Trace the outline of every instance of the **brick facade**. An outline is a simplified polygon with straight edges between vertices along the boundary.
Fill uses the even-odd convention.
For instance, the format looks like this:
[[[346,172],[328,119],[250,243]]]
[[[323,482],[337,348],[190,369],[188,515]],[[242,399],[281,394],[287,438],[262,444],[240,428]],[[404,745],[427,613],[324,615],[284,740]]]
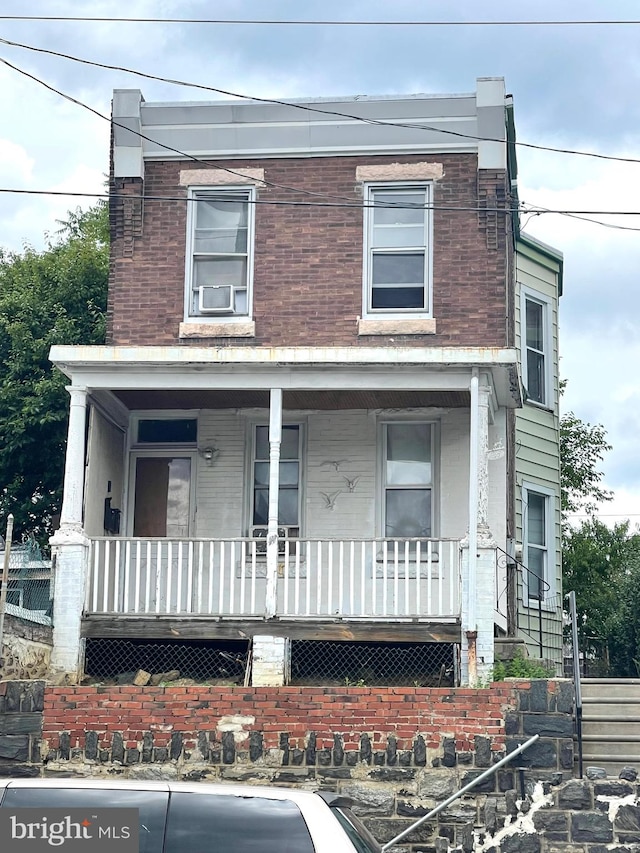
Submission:
[[[256,323],[255,338],[204,340],[209,345],[286,346],[355,346],[359,345],[450,346],[507,346],[508,220],[504,215],[476,209],[506,206],[506,173],[477,170],[477,156],[468,154],[391,156],[290,158],[255,161],[207,161],[207,165],[232,169],[263,168],[267,186],[257,190],[253,315]],[[136,179],[112,180],[111,222],[112,240],[108,342],[117,345],[170,345],[179,343],[179,324],[183,317],[186,231],[186,188],[180,185],[180,170],[202,168],[202,162],[146,162],[144,183]],[[362,215],[362,184],[356,180],[356,166],[424,162],[441,162],[445,176],[434,183],[433,310],[437,333],[427,335],[357,336],[357,319],[362,313],[363,226]],[[296,193],[296,189],[323,195],[318,197]],[[202,345],[202,338],[181,342]],[[143,206],[136,196],[144,192]]]

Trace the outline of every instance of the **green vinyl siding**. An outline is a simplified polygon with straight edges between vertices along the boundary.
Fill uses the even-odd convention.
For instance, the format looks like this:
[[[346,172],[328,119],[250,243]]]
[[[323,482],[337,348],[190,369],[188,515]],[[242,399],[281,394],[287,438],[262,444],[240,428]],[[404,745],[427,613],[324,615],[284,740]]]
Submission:
[[[517,244],[515,312],[516,346],[521,355],[521,368],[524,387],[527,381],[526,342],[522,338],[524,331],[523,311],[526,299],[543,305],[545,313],[545,364],[546,396],[542,405],[528,399],[516,413],[516,450],[514,464],[516,495],[515,507],[516,545],[522,555],[522,575],[526,574],[527,551],[523,541],[525,530],[523,495],[525,488],[534,493],[537,488],[549,497],[550,527],[552,540],[548,544],[547,580],[552,588],[543,594],[542,615],[543,656],[556,664],[559,674],[562,661],[562,606],[560,490],[558,332],[558,293],[562,272],[562,260],[556,253],[524,237]],[[527,622],[534,611],[537,619],[537,603],[529,599],[521,582],[518,604],[520,625],[532,626],[536,622]],[[540,657],[538,627],[522,633],[532,657]]]

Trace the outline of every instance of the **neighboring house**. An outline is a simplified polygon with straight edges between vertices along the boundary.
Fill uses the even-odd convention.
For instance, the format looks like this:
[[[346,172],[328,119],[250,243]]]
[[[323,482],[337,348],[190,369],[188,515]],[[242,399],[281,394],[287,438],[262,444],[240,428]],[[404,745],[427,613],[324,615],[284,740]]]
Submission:
[[[56,563],[53,668],[75,677],[103,639],[143,651],[146,643],[219,649],[234,641],[252,661],[252,684],[280,684],[312,675],[300,652],[337,661],[346,648],[359,662],[362,682],[378,683],[386,677],[380,654],[391,652],[406,683],[475,682],[491,673],[495,635],[517,633],[552,579],[561,594],[552,521],[558,516],[557,472],[542,475],[542,466],[557,462],[556,280],[561,263],[557,254],[518,234],[512,102],[501,78],[487,78],[472,95],[326,99],[309,102],[146,103],[137,89],[114,92],[108,346],[52,348],[51,359],[70,379],[71,406],[61,526],[53,540]],[[535,311],[527,321],[532,331],[519,345],[519,322],[528,292],[543,309],[544,340],[534,339]],[[541,656],[559,656],[559,621]],[[549,538],[538,543],[534,527],[543,511]],[[531,579],[542,564],[545,583]],[[516,240],[521,273],[516,287]],[[336,675],[349,683],[353,668]]]
[[[516,344],[521,356],[524,406],[516,412],[515,468],[516,472],[516,539],[520,564],[514,598],[517,610],[516,624],[532,655],[539,657],[547,656],[559,663],[558,639],[562,631],[561,519],[560,490],[558,308],[562,292],[563,264],[562,253],[521,232],[517,245],[516,266]]]

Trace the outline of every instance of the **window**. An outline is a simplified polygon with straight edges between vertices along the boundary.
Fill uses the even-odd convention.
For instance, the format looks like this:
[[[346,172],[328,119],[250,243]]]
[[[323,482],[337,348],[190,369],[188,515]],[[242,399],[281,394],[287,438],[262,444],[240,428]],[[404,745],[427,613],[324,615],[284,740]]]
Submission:
[[[554,562],[554,531],[552,511],[552,493],[539,486],[530,486],[523,485],[523,558],[526,569],[525,576],[528,600],[543,601],[554,595],[555,580],[550,570]]]
[[[383,482],[384,486],[383,507],[383,528],[385,537],[430,537],[432,533],[432,497],[433,479],[432,424],[421,422],[396,422],[383,424]]]
[[[139,791],[132,789],[110,789],[103,787],[93,789],[81,787],[74,788],[72,782],[68,780],[68,787],[55,788],[49,787],[8,787],[2,800],[2,807],[11,809],[34,808],[68,809],[73,808],[87,809],[122,808],[139,809],[139,853],[162,853],[168,798],[168,794],[163,791]],[[101,847],[98,840],[96,847]]]
[[[522,333],[523,371],[527,400],[543,405],[550,405],[550,379],[549,375],[550,359],[550,343],[548,318],[549,310],[549,304],[543,297],[523,292],[522,309]]]
[[[171,792],[164,851],[168,853],[186,853],[190,851],[209,851],[213,853],[253,853],[258,850],[262,853],[314,853],[314,847],[305,821],[297,805],[291,801],[271,799],[251,795],[249,789],[244,796],[203,794],[196,792]]]
[[[299,527],[300,505],[301,426],[297,425],[283,425],[280,451],[278,524],[290,527]],[[265,425],[256,425],[254,436],[254,453],[252,465],[252,525],[263,526],[268,525],[269,485],[269,428]]]
[[[187,317],[208,318],[219,320],[226,317],[247,316],[250,312],[250,287],[251,279],[254,207],[252,203],[254,197],[252,188],[238,189],[225,188],[220,190],[194,191],[190,208],[190,268],[188,272]]]
[[[431,194],[429,184],[400,186],[368,187],[365,223],[365,314],[381,317],[405,314],[412,316],[424,316],[430,313],[430,272],[431,268],[430,245],[431,215],[428,209]]]

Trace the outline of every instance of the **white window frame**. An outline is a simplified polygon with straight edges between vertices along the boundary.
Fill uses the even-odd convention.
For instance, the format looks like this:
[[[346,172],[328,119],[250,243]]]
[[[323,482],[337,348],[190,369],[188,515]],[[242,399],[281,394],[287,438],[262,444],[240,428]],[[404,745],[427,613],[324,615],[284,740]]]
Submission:
[[[265,526],[254,524],[254,465],[256,461],[256,427],[269,427],[268,419],[251,419],[247,424],[247,438],[246,445],[247,451],[245,468],[246,472],[245,480],[246,488],[246,525],[247,535],[250,536],[253,528]],[[282,427],[296,426],[299,430],[298,485],[298,525],[279,524],[280,527],[298,527],[298,537],[303,537],[304,521],[303,511],[305,505],[304,496],[305,484],[304,461],[306,457],[306,422],[302,419],[283,420]]]
[[[243,185],[205,186],[190,187],[188,191],[187,224],[187,233],[185,259],[184,318],[185,323],[223,323],[236,322],[240,319],[251,320],[253,315],[253,278],[255,231],[255,211],[256,187]],[[197,200],[201,198],[206,200],[207,196],[227,196],[231,199],[247,199],[247,274],[246,282],[247,302],[247,313],[205,313],[199,314],[191,313],[191,307],[194,265],[194,246]]]
[[[386,539],[386,465],[387,429],[388,425],[407,424],[424,424],[430,427],[431,439],[431,513],[431,532],[429,536],[423,538],[437,539],[439,535],[439,523],[440,519],[439,506],[440,487],[439,476],[439,459],[440,437],[439,422],[431,418],[407,415],[395,417],[382,417],[378,423],[378,482],[376,502],[377,506],[377,519],[378,537]]]
[[[370,319],[432,319],[433,242],[433,217],[432,213],[433,193],[433,182],[427,181],[385,182],[368,183],[364,185],[364,198],[365,204],[364,213],[363,258],[363,317]],[[425,304],[422,309],[409,308],[385,309],[375,309],[371,308],[373,266],[372,259],[375,248],[372,244],[376,193],[409,191],[416,190],[424,190],[426,198],[424,233],[424,243],[411,247],[385,247],[389,253],[398,252],[424,251],[424,270]]]
[[[543,594],[542,603],[542,609],[555,609],[555,603],[548,599],[553,599],[556,594],[556,537],[555,520],[557,496],[550,488],[531,482],[523,482],[521,489],[522,529],[523,606],[538,607],[538,598],[529,596],[528,572],[529,526],[529,495],[533,494],[544,498],[545,520],[545,535],[543,580],[550,588]],[[536,544],[531,547],[541,547]]]
[[[550,299],[543,294],[530,288],[522,286],[521,291],[520,316],[521,368],[524,387],[528,394],[528,370],[527,321],[527,302],[536,303],[542,307],[542,323],[543,345],[541,352],[544,361],[543,370],[544,392],[542,401],[527,397],[526,402],[532,405],[548,409],[552,407],[553,394],[551,318],[552,305]]]

